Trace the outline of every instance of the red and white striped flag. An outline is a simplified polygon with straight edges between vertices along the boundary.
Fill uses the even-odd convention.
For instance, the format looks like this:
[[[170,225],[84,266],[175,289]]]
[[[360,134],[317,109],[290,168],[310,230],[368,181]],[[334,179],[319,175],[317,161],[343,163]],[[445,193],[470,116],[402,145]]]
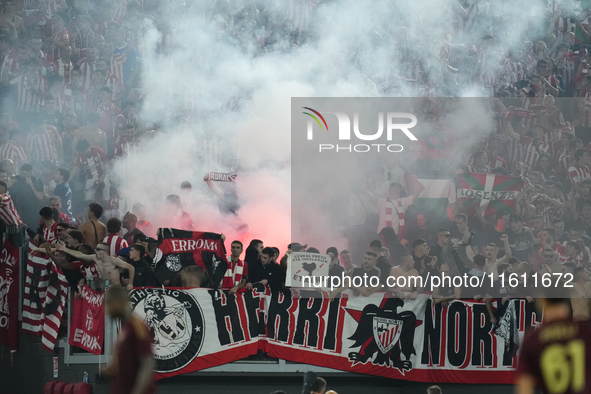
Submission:
[[[53,351],[58,334],[67,298],[68,283],[61,269],[56,266],[47,255],[32,251],[37,247],[31,239],[29,245],[29,260],[27,266],[27,274],[23,307],[23,331],[32,335],[42,336],[42,346],[49,351]]]

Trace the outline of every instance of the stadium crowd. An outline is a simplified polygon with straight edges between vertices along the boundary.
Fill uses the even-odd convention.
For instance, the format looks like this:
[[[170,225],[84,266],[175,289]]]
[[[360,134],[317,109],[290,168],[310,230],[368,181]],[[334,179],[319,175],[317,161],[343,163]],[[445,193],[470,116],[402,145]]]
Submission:
[[[513,24],[525,23],[519,15],[500,24],[488,1],[459,0],[460,12],[454,14],[454,29],[439,40],[439,51],[428,62],[407,53],[399,70],[368,77],[379,96],[397,96],[409,91],[425,99],[426,117],[435,122],[442,113],[433,98],[457,96],[465,85],[476,86],[483,97],[490,97],[499,125],[473,146],[464,164],[448,172],[434,171],[432,167],[412,168],[399,159],[381,159],[367,171],[364,186],[338,196],[344,201],[327,205],[347,208],[339,213],[349,247],[339,252],[334,246],[325,251],[332,256],[329,275],[378,276],[383,282],[388,275],[481,275],[570,273],[580,302],[574,308],[577,318],[589,320],[591,217],[591,103],[589,65],[591,61],[591,9],[564,9],[551,2],[544,16],[546,29],[531,29],[527,37],[500,52],[495,38]],[[162,35],[158,50],[163,57],[174,50],[175,16],[192,6],[190,2],[158,1],[23,0],[1,2],[0,31],[0,191],[2,198],[0,217],[5,226],[26,228],[38,244],[57,244],[51,256],[74,287],[82,279],[108,279],[125,287],[163,285],[195,287],[212,285],[201,267],[186,268],[170,283],[157,283],[152,265],[157,258],[156,228],[141,202],[135,202],[130,212],[121,212],[116,178],[110,175],[114,162],[142,150],[141,139],[163,131],[142,121],[142,47],[146,30],[154,25]],[[290,52],[319,38],[310,24],[313,12],[325,2],[290,1],[283,12],[275,12],[255,2],[218,1],[210,9],[211,26],[231,38],[251,58],[276,52]],[[458,169],[475,174],[511,175],[520,178],[525,186],[518,194],[515,210],[499,210],[485,217],[477,199],[472,207],[450,204],[443,218],[413,206],[418,194],[412,194],[408,176],[454,178]],[[236,293],[260,284],[283,287],[288,257],[256,238],[244,249],[241,241],[232,241],[228,270],[220,287]],[[452,287],[434,289],[433,297],[441,303],[460,297],[490,300],[532,296],[528,284],[501,287],[497,280],[492,287],[463,293]],[[178,194],[170,194],[166,200],[172,227],[189,230],[195,227]],[[420,47],[421,36],[407,33],[403,48]],[[294,243],[287,250],[319,253],[318,249]],[[408,292],[415,295],[422,288],[389,288],[394,293]],[[367,296],[379,288],[357,288],[354,293]],[[240,101],[231,101],[227,108],[239,109]],[[499,318],[490,306],[491,319]],[[173,117],[183,118],[182,111]]]

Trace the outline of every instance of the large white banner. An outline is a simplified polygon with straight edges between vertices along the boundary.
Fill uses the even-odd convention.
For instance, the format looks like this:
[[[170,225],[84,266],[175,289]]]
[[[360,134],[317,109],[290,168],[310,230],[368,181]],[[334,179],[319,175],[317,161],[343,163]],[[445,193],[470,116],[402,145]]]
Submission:
[[[416,381],[460,383],[511,384],[516,363],[516,352],[526,329],[539,324],[541,316],[537,315],[532,304],[524,300],[511,300],[496,326],[490,323],[485,303],[470,301],[454,301],[445,306],[434,305],[429,295],[420,295],[416,300],[392,298],[389,293],[377,293],[369,297],[354,297],[348,291],[332,302],[326,297],[318,298],[318,291],[292,290],[271,293],[269,287],[234,295],[206,289],[155,289],[135,290],[131,293],[131,305],[154,332],[154,350],[157,362],[157,378],[163,378],[195,371],[235,361],[256,353],[260,349],[277,358],[348,371]]]

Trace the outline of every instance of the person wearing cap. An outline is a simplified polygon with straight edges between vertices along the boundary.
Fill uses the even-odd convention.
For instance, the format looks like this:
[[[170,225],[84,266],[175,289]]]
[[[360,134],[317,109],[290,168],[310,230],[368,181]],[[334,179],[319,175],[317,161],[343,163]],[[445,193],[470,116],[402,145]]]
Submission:
[[[293,252],[301,252],[306,250],[308,246],[306,243],[306,245],[302,245],[298,243],[293,243],[288,245],[288,250],[290,250]]]
[[[530,261],[530,257],[534,256],[534,238],[533,234],[529,228],[524,226],[524,222],[522,216],[518,215],[510,215],[509,230],[506,232],[509,238],[509,244],[511,248],[513,256],[517,258],[520,261]]]

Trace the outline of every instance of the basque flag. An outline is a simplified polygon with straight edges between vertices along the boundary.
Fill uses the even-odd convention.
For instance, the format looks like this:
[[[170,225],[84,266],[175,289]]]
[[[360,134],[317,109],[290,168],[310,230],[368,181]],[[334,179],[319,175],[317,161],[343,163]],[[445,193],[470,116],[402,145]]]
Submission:
[[[167,228],[162,228],[158,230],[159,243],[160,241],[159,249],[161,257],[156,263],[155,274],[160,283],[164,283],[169,281],[182,269],[189,266],[196,265],[204,268],[212,281],[215,289],[218,287],[228,268],[225,246],[220,234],[207,232],[189,231]]]
[[[512,214],[516,206],[516,200],[519,192],[523,190],[524,183],[520,177],[507,176],[490,174],[463,172],[458,181],[457,195],[460,205],[466,208],[470,211],[474,200],[479,200],[479,208],[483,216],[489,216],[494,214],[499,211],[503,211]]]

